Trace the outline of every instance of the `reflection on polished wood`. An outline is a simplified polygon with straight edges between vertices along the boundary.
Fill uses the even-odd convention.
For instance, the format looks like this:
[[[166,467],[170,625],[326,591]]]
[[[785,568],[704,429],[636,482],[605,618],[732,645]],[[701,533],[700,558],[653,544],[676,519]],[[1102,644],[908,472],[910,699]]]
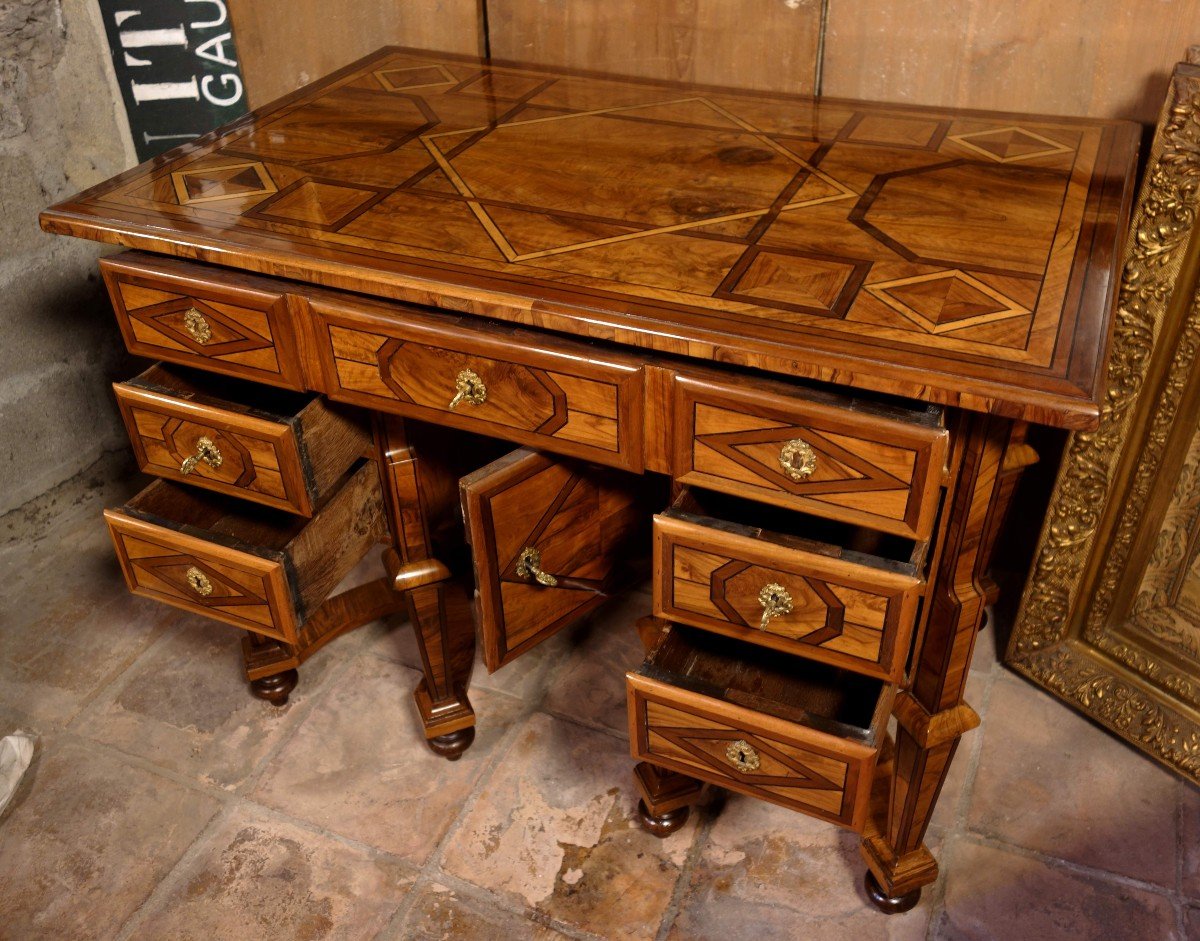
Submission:
[[[153,250],[704,358],[728,361],[1064,426],[1090,427],[1098,415],[1096,375],[1107,337],[1109,281],[1136,148],[1137,126],[1124,123],[824,101],[590,75],[392,48],[43,213],[45,228]]]

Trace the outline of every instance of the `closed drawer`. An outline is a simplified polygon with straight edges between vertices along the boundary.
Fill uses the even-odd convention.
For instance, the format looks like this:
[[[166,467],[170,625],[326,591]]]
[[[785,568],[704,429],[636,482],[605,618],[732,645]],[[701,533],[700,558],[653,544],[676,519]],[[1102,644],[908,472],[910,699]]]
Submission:
[[[670,626],[639,671],[627,674],[631,750],[634,757],[742,793],[788,807],[861,832],[866,822],[873,772],[884,738],[894,688],[874,680],[685,627]]]
[[[672,475],[679,480],[831,518],[871,526],[886,532],[925,539],[932,530],[949,441],[940,410],[934,407],[908,409],[844,399],[834,395],[762,381],[732,383],[676,375],[673,390],[676,435],[672,455]]]
[[[476,606],[486,666],[492,672],[586,615],[629,578],[632,550],[647,528],[648,514],[639,496],[645,479],[520,448],[463,478],[460,483],[462,507],[476,575]]]
[[[113,386],[141,471],[308,516],[356,460],[366,452],[372,440],[364,418],[345,406],[332,405],[319,396],[267,388],[160,364],[152,367],[134,379]]]
[[[171,259],[133,252],[101,259],[100,266],[127,348],[136,354],[293,389],[305,388],[295,333],[285,296],[268,280],[221,269],[202,267]]]
[[[493,436],[604,464],[641,471],[643,462],[642,373],[639,361],[546,335],[363,301],[352,308],[329,300],[311,301],[316,339],[326,390],[331,398]]]
[[[378,476],[374,462],[363,462],[308,520],[160,480],[155,482],[124,507],[104,511],[125,578],[132,592],[294,645],[306,619],[374,544],[387,538]]]
[[[764,507],[718,494],[685,491],[670,509],[654,517],[654,610],[656,615],[881,678],[899,680],[903,672],[923,586],[913,554],[920,551],[908,541]],[[856,551],[838,543],[856,544],[874,551]]]

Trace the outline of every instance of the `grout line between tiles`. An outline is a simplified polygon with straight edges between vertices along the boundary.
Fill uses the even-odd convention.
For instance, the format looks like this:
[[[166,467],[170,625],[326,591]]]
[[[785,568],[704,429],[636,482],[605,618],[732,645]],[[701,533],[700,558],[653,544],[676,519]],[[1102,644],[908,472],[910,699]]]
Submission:
[[[665,941],[679,916],[691,887],[692,874],[708,841],[711,830],[715,824],[716,816],[708,812],[709,804],[707,800],[703,805],[693,807],[692,812],[700,815],[692,842],[686,855],[668,903],[664,909],[654,941]]]

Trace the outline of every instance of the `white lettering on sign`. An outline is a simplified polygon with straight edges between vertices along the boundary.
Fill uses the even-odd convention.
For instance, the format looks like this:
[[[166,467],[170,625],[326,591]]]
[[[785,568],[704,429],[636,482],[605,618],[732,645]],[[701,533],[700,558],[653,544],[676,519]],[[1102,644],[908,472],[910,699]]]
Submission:
[[[225,53],[224,46],[226,42],[232,43],[231,33],[227,32],[207,40],[196,48],[196,54],[201,57],[217,63],[231,67],[237,67],[237,60],[228,57]]]
[[[224,0],[185,0],[186,3],[211,3],[217,8],[216,12],[217,18],[211,21],[199,22],[192,22],[190,25],[192,29],[201,29],[214,28],[223,25],[227,18],[227,10]]]
[[[145,83],[131,82],[131,89],[136,103],[140,104],[151,101],[159,101],[177,99],[188,99],[199,100],[199,90],[196,78],[194,75],[188,82]]]
[[[232,93],[226,97],[215,96],[210,90],[210,86],[217,77],[211,76],[205,76],[201,83],[201,89],[206,99],[213,104],[220,106],[228,106],[237,103],[242,97],[243,87],[241,79],[236,75],[227,73],[218,77],[223,87],[232,85]]]
[[[185,26],[181,26],[168,29],[154,29],[121,31],[121,43],[124,48],[141,48],[161,46],[179,46],[187,49],[188,44]]]

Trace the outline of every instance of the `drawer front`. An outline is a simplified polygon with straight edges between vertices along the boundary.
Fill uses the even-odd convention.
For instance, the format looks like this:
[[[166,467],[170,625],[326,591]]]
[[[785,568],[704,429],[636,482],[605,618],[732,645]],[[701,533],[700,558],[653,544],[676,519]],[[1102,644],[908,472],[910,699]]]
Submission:
[[[514,441],[608,465],[642,470],[642,372],[639,363],[552,338],[472,325],[452,318],[437,318],[417,312],[389,316],[337,308],[322,302],[311,305],[326,389],[331,398]]]
[[[232,272],[213,271],[168,260],[138,258],[135,262],[118,255],[99,262],[127,348],[136,354],[293,389],[304,389],[296,339],[284,294],[265,287],[265,282]]]
[[[827,401],[784,395],[748,384],[735,386],[677,376],[673,389],[676,435],[672,464],[672,475],[680,481],[918,539],[928,538],[933,526],[948,440],[947,431],[915,419],[907,422],[887,413],[838,406]]]
[[[747,795],[779,804],[861,832],[865,822],[877,749],[724,702],[635,673],[627,674],[631,750],[634,757]]]
[[[313,513],[313,497],[293,426],[175,398],[125,382],[114,385],[119,406],[142,472],[230,494],[306,516]]]
[[[521,448],[461,480],[462,505],[476,573],[477,609],[486,666],[492,672],[576,621],[605,600],[620,575],[632,537],[647,518],[632,488],[641,478],[623,477],[593,466],[558,460]]]
[[[105,517],[128,588],[135,593],[289,643],[296,643],[297,625],[283,561],[227,548],[129,516],[119,510],[105,510]]]
[[[654,548],[655,558],[654,611],[656,615],[881,678],[897,680],[902,676],[922,586],[919,578],[893,570],[881,561],[878,566],[789,546],[783,546],[690,521],[659,515],[654,518]]]

